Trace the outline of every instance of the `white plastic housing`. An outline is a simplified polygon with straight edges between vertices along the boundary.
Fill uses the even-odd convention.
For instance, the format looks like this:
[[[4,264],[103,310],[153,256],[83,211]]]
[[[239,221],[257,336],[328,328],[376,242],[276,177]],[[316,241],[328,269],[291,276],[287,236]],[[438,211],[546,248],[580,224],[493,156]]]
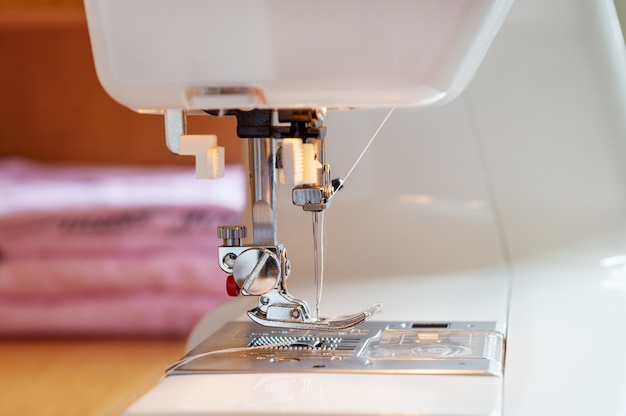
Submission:
[[[217,146],[217,136],[213,135],[180,135],[178,139],[179,146],[176,152],[181,155],[191,155],[195,156],[196,168],[196,179],[214,179],[223,178],[225,171],[225,151],[224,147]]]
[[[344,107],[417,106],[448,102],[459,94],[470,81],[513,0],[399,0],[391,2],[368,0],[318,0],[314,2],[293,0],[86,0],[85,4],[97,73],[106,91],[120,103],[138,111],[159,112],[168,109],[191,109],[265,107]]]

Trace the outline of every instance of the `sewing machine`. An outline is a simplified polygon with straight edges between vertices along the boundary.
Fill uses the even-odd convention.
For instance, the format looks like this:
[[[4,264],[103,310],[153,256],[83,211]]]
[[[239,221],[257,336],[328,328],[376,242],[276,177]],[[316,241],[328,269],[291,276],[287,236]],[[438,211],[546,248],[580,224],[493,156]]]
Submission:
[[[108,94],[135,111],[164,114],[167,147],[174,153],[195,156],[198,177],[217,178],[223,173],[223,150],[215,136],[186,134],[186,116],[237,117],[237,134],[246,142],[250,164],[250,224],[220,226],[219,266],[233,300],[207,316],[190,336],[188,355],[170,368],[160,383],[127,410],[128,414],[395,414],[463,415],[526,414],[616,414],[623,409],[624,382],[626,334],[613,326],[626,316],[621,254],[626,248],[623,230],[624,197],[621,137],[626,127],[617,109],[626,102],[623,49],[612,3],[517,1],[503,26],[512,1],[334,1],[307,3],[292,1],[169,1],[85,0],[97,71]],[[581,314],[581,302],[587,302],[593,313]],[[599,339],[605,353],[596,353]]]

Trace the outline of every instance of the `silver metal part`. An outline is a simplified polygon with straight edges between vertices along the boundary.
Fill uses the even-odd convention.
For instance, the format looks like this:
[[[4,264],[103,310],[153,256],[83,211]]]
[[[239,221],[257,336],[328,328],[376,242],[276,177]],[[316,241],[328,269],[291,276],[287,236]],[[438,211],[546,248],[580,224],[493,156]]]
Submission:
[[[502,376],[505,342],[504,333],[496,322],[383,322],[369,321],[349,330],[340,330],[332,332],[306,328],[269,328],[250,322],[229,322],[188,354],[179,365],[170,369],[168,374],[267,372],[309,372],[354,373],[419,374],[447,374]]]
[[[330,178],[330,167],[327,163],[323,163],[321,171],[318,179],[318,183],[311,185],[303,185],[293,188],[292,193],[292,201],[294,205],[301,206],[304,211],[322,211],[326,209],[330,206],[330,202],[334,192],[333,183]],[[321,164],[325,153],[325,147],[324,140],[320,140],[319,149],[319,154],[322,155],[319,160]]]
[[[292,323],[301,323],[313,320],[306,302],[293,298],[286,290],[278,289],[267,293],[260,297],[258,306],[248,312],[248,316],[256,322],[266,325],[273,326],[281,326],[287,322]]]
[[[244,295],[255,295],[259,296],[265,294],[275,288],[280,281],[281,277],[281,264],[275,253],[270,250],[263,248],[250,248],[242,252],[236,259],[233,268],[233,276]]]
[[[219,226],[217,230],[218,238],[223,239],[223,245],[232,247],[237,246],[242,246],[242,239],[246,238],[247,234],[247,230],[246,226],[241,225],[230,225],[228,226]]]
[[[277,220],[276,197],[276,145],[273,139],[267,138],[250,139],[249,147],[251,192],[253,225],[253,243],[256,245],[277,245]]]
[[[218,263],[220,267],[224,272],[229,273],[233,273],[234,264],[238,256],[249,247],[235,246],[219,246],[218,249],[218,258],[222,260]]]
[[[294,204],[302,207],[306,211],[321,211],[326,209],[330,201],[330,197],[331,195],[325,187],[309,186],[300,186],[294,188],[292,191],[292,200]]]
[[[261,310],[255,309],[248,312],[248,316],[254,321],[262,325],[280,328],[299,329],[326,331],[339,331],[354,327],[361,324],[371,317],[381,308],[381,304],[376,304],[367,310],[352,315],[334,318],[315,318],[304,319],[303,315],[294,312],[301,309],[293,309],[288,314],[286,308],[284,315],[263,314]],[[306,311],[309,316],[308,307],[306,307]]]

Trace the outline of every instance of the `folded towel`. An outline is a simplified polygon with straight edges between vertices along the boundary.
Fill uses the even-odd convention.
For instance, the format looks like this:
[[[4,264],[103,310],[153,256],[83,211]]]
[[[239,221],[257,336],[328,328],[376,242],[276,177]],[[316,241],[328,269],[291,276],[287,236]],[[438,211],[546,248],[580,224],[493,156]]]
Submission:
[[[119,252],[92,256],[87,255],[53,256],[0,262],[0,296],[11,296],[15,298],[31,296],[53,296],[107,294],[147,291],[172,292],[182,291],[221,297],[224,292],[224,280],[226,276],[217,268],[217,258],[215,246],[200,250],[191,247],[187,243],[184,250],[160,250],[139,254]]]
[[[0,161],[0,333],[183,333],[187,332],[202,315],[225,298],[224,275],[217,265],[216,247],[222,242],[216,236],[217,225],[240,223],[245,203],[245,175],[241,167],[227,166],[225,178],[217,181],[197,181],[193,169],[71,166],[53,166],[12,159]]]
[[[0,332],[4,334],[17,335],[187,335],[191,328],[204,313],[220,303],[221,298],[191,292],[183,293],[156,293],[145,291],[137,291],[114,295],[68,296],[16,298],[0,296]]]
[[[216,180],[195,180],[195,171],[184,168],[101,167],[75,165],[69,166],[59,166],[29,162],[19,159],[0,160],[0,216],[28,212],[43,212],[57,209],[80,208],[92,209],[99,206],[124,208],[149,206],[204,206],[219,207],[241,211],[245,205],[244,176],[242,169],[236,166],[227,166],[224,179]]]
[[[112,253],[122,256],[135,255],[158,250],[175,249],[179,251],[186,248],[190,250],[213,248],[218,241],[216,233],[217,226],[229,223],[239,218],[239,211],[207,205],[203,207],[183,206],[176,207],[148,206],[133,208],[99,207],[76,209],[59,209],[48,211],[25,212],[19,215],[0,215],[0,250],[5,261],[57,258],[61,256],[84,257],[98,257]]]

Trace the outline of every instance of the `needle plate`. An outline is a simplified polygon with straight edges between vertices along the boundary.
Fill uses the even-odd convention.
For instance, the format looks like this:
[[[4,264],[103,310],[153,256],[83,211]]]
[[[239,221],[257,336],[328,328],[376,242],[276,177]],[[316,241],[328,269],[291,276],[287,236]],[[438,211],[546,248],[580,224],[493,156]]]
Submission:
[[[192,351],[169,370],[169,374],[263,372],[318,372],[422,374],[468,374],[497,376],[502,374],[504,349],[504,335],[496,322],[366,322],[353,329],[332,332],[307,329],[279,328],[268,328],[252,322],[237,321],[228,323]]]

